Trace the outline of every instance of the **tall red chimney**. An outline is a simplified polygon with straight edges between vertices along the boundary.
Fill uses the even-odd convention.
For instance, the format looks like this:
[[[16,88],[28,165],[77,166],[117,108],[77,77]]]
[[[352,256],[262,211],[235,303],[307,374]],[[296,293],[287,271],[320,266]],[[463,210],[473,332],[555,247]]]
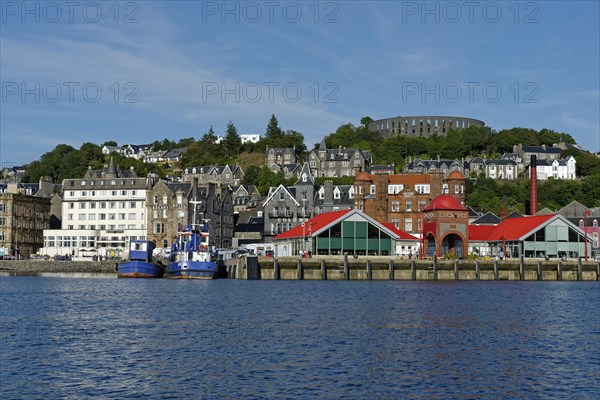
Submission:
[[[529,215],[535,215],[538,210],[538,204],[537,181],[537,162],[536,155],[532,155],[530,161],[530,210]]]

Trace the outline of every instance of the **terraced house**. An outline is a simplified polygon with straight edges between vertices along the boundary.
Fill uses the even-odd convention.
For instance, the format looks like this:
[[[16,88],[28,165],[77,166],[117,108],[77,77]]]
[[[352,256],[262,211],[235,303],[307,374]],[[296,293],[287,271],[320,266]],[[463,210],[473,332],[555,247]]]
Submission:
[[[318,149],[313,149],[309,155],[309,162],[311,171],[314,177],[346,177],[355,176],[356,167],[360,167],[363,170],[369,171],[372,164],[372,156],[370,150],[363,150],[339,147],[336,149],[328,149],[324,139],[323,139]]]
[[[244,172],[239,165],[230,166],[229,164],[224,166],[203,166],[189,167],[184,170],[182,176],[182,182],[192,182],[195,177],[200,185],[207,183],[217,183],[222,185],[239,186],[244,176]]]
[[[50,199],[52,195],[53,183],[48,179],[42,178],[39,184],[24,184],[18,183],[0,184],[0,258],[22,259],[27,258],[36,253],[43,245],[43,230],[50,228],[50,210],[51,206]]]
[[[211,183],[200,185],[195,178],[192,182],[171,182],[164,180],[160,180],[147,192],[148,240],[155,240],[158,248],[169,248],[174,242],[180,229],[186,226],[208,221],[212,241],[211,245],[219,247],[230,247],[232,242],[234,221],[232,193],[228,186]]]

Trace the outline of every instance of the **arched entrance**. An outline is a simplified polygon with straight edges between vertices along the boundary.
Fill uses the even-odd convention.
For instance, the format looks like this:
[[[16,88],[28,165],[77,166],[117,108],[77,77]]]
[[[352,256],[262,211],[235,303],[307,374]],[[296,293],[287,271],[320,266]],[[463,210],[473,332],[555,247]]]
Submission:
[[[430,232],[426,237],[426,248],[427,250],[426,255],[429,257],[433,257],[436,253],[436,244],[435,237]]]
[[[452,233],[445,236],[442,241],[442,255],[448,254],[452,254],[458,257],[463,257],[463,241],[462,237],[456,234]]]

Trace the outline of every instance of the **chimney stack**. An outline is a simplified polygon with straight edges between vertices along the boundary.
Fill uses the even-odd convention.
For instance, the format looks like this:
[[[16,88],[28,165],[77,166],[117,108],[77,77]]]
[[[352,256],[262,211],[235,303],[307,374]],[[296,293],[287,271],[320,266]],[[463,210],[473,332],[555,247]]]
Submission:
[[[536,155],[531,155],[530,164],[530,210],[529,214],[534,216],[537,212],[538,204],[537,181],[537,162]]]

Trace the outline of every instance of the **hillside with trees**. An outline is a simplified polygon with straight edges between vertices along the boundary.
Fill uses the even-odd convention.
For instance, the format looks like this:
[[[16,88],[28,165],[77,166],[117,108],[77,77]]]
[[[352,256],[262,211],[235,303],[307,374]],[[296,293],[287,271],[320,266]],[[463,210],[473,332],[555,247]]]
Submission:
[[[218,137],[211,125],[207,131],[199,140],[190,137],[175,141],[167,138],[153,142],[153,151],[187,148],[180,162],[174,165],[148,163],[114,153],[109,156],[102,155],[102,145],[118,145],[113,140],[100,145],[85,143],[78,149],[63,143],[27,166],[23,182],[37,182],[41,176],[49,176],[58,183],[67,178],[82,177],[90,165],[93,169],[101,169],[112,156],[115,164],[122,168],[134,167],[139,176],[145,176],[151,171],[163,177],[178,175],[182,169],[192,166],[209,165],[239,164],[246,171],[243,183],[256,185],[262,194],[266,194],[269,187],[281,184],[293,184],[294,179],[286,180],[281,172],[276,173],[264,166],[266,147],[295,147],[300,161],[308,152],[301,132],[281,128],[276,116],[272,115],[268,122],[262,139],[256,143],[242,143],[235,124],[231,120],[224,129],[221,142],[217,143]],[[571,135],[546,129],[536,130],[517,127],[496,132],[489,127],[474,126],[460,131],[450,131],[447,136],[419,137],[395,136],[388,138],[367,129],[371,117],[363,117],[359,126],[347,123],[323,138],[329,148],[345,147],[372,151],[374,164],[394,164],[398,173],[409,157],[427,159],[441,158],[458,160],[475,156],[498,157],[507,152],[512,152],[513,146],[520,143],[528,145],[550,145],[561,142],[576,143]],[[540,208],[547,207],[553,210],[563,207],[575,199],[590,207],[600,206],[600,158],[591,153],[571,148],[562,152],[561,157],[575,156],[577,163],[577,174],[583,178],[575,181],[549,180],[539,182]],[[500,181],[478,177],[467,182],[467,204],[473,208],[500,213],[503,208],[509,211],[526,212],[529,184],[528,180]],[[335,184],[352,184],[352,178],[340,179]]]

